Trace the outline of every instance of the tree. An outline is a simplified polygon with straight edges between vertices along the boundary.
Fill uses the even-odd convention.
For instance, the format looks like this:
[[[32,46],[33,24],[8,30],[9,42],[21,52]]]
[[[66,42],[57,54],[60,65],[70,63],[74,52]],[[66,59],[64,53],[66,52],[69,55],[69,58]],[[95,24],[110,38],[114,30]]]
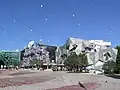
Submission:
[[[42,64],[43,64],[41,60],[36,60],[36,65],[38,70],[39,70]]]
[[[88,64],[88,62],[86,54],[81,54],[81,53],[78,55],[75,54],[77,53],[71,53],[66,59],[64,63],[66,67],[67,66],[70,70],[79,71],[79,67],[82,72],[83,67],[86,67]]]
[[[109,74],[113,74],[115,66],[116,66],[116,63],[113,61],[107,61],[109,62],[105,62],[105,64],[103,66],[104,73]]]
[[[115,73],[119,74],[120,72],[120,46],[116,46],[117,51],[118,49],[116,60],[116,65],[114,71]]]
[[[42,61],[38,59],[32,59],[34,60],[30,60],[30,64],[32,67],[32,69],[35,65],[36,66],[38,70],[41,66],[42,65]]]
[[[65,67],[66,65],[71,72],[73,69],[75,73],[75,70],[78,66],[79,64],[76,53],[71,53],[66,59],[64,63]]]
[[[82,53],[84,54],[80,53],[77,58],[79,62],[79,66],[81,69],[85,68],[88,64],[88,62],[86,54]]]
[[[13,62],[14,67],[19,66],[21,64],[19,60],[16,60],[14,57]]]

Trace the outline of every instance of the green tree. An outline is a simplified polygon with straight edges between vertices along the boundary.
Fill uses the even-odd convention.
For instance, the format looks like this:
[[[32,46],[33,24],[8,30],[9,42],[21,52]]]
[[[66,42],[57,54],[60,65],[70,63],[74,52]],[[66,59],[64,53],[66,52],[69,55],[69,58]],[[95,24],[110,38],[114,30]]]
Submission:
[[[120,46],[116,46],[117,51],[118,49],[116,60],[116,66],[114,70],[115,73],[119,74],[120,72]]]
[[[75,70],[78,66],[79,64],[76,53],[71,53],[66,59],[64,63],[64,64],[70,71],[74,70],[75,73]]]
[[[77,53],[71,53],[66,59],[64,63],[66,67],[67,66],[70,70],[79,71],[79,67],[80,68],[82,72],[83,67],[86,67],[88,64],[88,62],[86,54],[81,54],[81,53],[78,55],[75,54]]]
[[[83,67],[85,70],[85,68],[88,64],[88,60],[86,54],[82,53],[84,54],[80,53],[77,57],[77,58],[79,62],[79,66],[81,69],[82,71]]]
[[[113,61],[107,61],[109,62],[105,62],[104,66],[103,64],[103,69],[106,74],[113,74],[115,66],[116,66],[116,63]]]
[[[14,57],[13,59],[13,63],[14,67],[18,66],[22,63],[20,61],[15,59]]]
[[[38,59],[34,59],[30,61],[30,66],[31,64],[32,68],[35,66],[36,66],[38,70],[41,66],[42,65],[42,61]]]

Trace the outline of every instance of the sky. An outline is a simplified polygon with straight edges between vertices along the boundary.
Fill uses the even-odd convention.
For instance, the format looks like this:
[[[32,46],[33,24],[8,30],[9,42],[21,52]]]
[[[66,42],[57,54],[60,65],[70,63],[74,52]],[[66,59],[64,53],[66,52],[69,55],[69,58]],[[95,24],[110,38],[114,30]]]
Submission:
[[[28,44],[29,41],[33,40],[37,42],[37,41],[42,40],[44,44],[52,45],[56,45],[59,46],[64,44],[66,40],[70,37],[77,38],[79,38],[87,40],[103,40],[112,42],[112,46],[115,46],[120,44],[119,34],[120,32],[120,0],[0,0],[0,42],[1,40],[0,46],[0,50],[12,50],[21,49]]]

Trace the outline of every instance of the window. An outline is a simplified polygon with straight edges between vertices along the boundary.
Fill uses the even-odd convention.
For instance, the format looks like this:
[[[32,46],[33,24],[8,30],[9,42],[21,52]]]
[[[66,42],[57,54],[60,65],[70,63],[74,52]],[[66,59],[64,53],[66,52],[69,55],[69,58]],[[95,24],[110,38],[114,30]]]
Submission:
[[[94,52],[97,52],[96,48],[95,50],[94,48]]]

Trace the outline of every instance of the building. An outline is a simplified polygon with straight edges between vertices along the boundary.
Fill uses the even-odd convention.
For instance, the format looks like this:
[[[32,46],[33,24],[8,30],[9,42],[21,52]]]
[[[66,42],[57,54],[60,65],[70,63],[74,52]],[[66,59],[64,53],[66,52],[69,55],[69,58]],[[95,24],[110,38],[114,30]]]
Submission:
[[[69,38],[64,45],[57,48],[56,53],[56,59],[57,59],[56,61],[61,64],[65,63],[64,62],[64,60],[63,56],[68,55],[69,55],[70,52],[75,52],[77,54],[85,52],[87,55],[89,66],[88,65],[87,69],[92,70],[101,71],[102,73],[102,68],[105,62],[112,61],[116,62],[117,50],[113,48],[112,49],[111,42],[106,42],[102,40],[84,40],[77,38]]]
[[[52,63],[56,63],[56,54],[55,56],[57,47],[55,46],[44,45],[40,42],[36,43],[32,41],[27,45],[28,46],[24,48],[21,52],[21,57],[22,65],[25,66],[30,66],[30,62],[35,59],[40,60],[42,61],[44,66],[51,65]]]
[[[92,70],[93,70],[93,69],[97,71],[97,70],[102,72],[102,68],[105,62],[112,61],[116,62],[116,60],[117,50],[113,48],[112,49],[111,42],[106,42],[102,40],[84,40],[77,38],[69,38],[63,46],[57,46],[59,47],[54,46],[44,45],[43,44],[39,42],[40,43],[36,43],[33,41],[31,41],[25,49],[21,51],[21,59],[23,63],[24,66],[28,66],[30,65],[30,61],[34,59],[35,58],[36,58],[43,61],[43,65],[64,65],[64,61],[67,56],[72,52],[75,52],[77,55],[84,52],[85,53],[86,53],[88,60],[89,65],[88,65],[87,69]]]
[[[8,68],[10,65],[14,65],[15,63],[20,61],[20,52],[18,51],[0,51],[0,69]],[[8,61],[8,57],[10,57],[9,59]],[[3,59],[3,57],[4,57],[4,58]]]

